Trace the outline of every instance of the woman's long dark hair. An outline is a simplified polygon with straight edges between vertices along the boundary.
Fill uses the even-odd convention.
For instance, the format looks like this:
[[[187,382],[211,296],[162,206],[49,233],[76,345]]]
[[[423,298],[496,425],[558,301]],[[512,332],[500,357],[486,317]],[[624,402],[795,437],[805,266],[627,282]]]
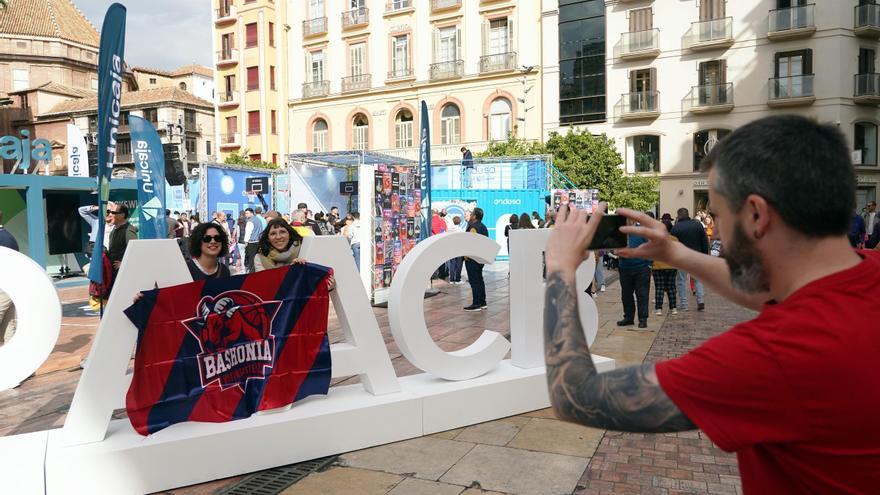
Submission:
[[[221,249],[217,257],[221,258],[228,255],[229,249],[229,239],[224,229],[220,226],[213,222],[207,223],[200,223],[191,231],[189,243],[189,250],[191,258],[199,258],[202,254],[202,239],[210,228],[216,230],[221,238]]]
[[[534,226],[531,221],[531,217],[526,213],[521,213],[519,220],[519,229],[534,229]]]
[[[266,256],[268,255],[273,247],[269,240],[269,232],[274,228],[281,227],[288,231],[290,238],[288,243],[284,250],[287,251],[296,242],[302,243],[303,238],[293,229],[287,221],[282,218],[274,218],[268,222],[260,237],[258,248],[259,252]]]

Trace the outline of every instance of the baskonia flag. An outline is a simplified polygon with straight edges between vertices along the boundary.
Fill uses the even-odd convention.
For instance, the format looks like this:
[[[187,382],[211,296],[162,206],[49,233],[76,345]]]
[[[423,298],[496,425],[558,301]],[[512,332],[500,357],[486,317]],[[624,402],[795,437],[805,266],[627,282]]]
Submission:
[[[327,282],[331,269],[307,263],[250,274],[196,282],[144,292],[144,297],[124,312],[139,329],[133,379],[125,400],[128,417],[137,432],[147,436],[173,424],[187,421],[221,422],[248,417],[257,411],[281,407],[311,395],[328,393],[331,374],[331,362],[327,328],[329,301]]]

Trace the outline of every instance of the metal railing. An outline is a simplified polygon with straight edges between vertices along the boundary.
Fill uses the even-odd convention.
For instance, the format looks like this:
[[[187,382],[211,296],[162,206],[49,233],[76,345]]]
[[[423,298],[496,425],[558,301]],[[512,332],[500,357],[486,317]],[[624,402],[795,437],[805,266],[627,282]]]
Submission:
[[[303,21],[303,36],[307,37],[310,36],[327,33],[327,17],[319,17]]]
[[[235,19],[235,9],[234,5],[226,5],[221,2],[220,8],[216,9],[216,22],[225,22],[230,21]]]
[[[342,92],[347,92],[369,90],[371,86],[371,74],[362,74],[360,75],[350,76],[342,78]]]
[[[659,29],[655,29],[640,31],[623,33],[621,38],[620,55],[626,55],[646,51],[659,49]]]
[[[433,11],[449,8],[460,7],[462,4],[462,0],[431,0],[431,7]]]
[[[811,28],[815,28],[814,8],[814,4],[798,6],[771,10],[769,16],[769,33],[775,33],[799,29]]]
[[[220,104],[234,103],[238,103],[238,96],[236,91],[232,91],[230,92],[222,92],[218,95],[218,99]]]
[[[330,91],[330,81],[326,80],[319,81],[308,82],[303,84],[303,98],[309,98],[325,96],[329,95]]]
[[[412,68],[399,68],[401,69],[396,69],[388,72],[388,79],[395,79],[412,77],[414,72]]]
[[[659,92],[639,92],[625,93],[621,95],[621,105],[620,110],[622,116],[646,113],[654,113],[659,112]]]
[[[393,12],[405,9],[412,8],[412,0],[393,0],[386,3],[386,12]]]
[[[184,121],[184,128],[185,132],[196,133],[201,133],[202,131],[202,126],[196,122],[190,122]]]
[[[228,49],[222,49],[217,52],[217,62],[222,63],[237,62],[238,58],[238,49],[234,48],[230,48]]]
[[[368,24],[368,20],[369,10],[365,7],[353,9],[342,13],[341,15],[343,28],[346,28]]]
[[[863,74],[856,74],[854,77],[854,97],[862,97],[869,96],[880,97],[880,73],[865,73]]]
[[[515,69],[517,65],[517,52],[504,52],[504,53],[484,55],[480,59],[480,72],[482,73],[511,70]]]
[[[429,76],[430,80],[439,80],[463,77],[463,68],[464,60],[454,60],[452,61],[440,62],[431,64],[429,68]]]
[[[686,46],[692,47],[704,44],[711,44],[729,41],[733,40],[732,27],[732,16],[724,18],[693,22],[690,29],[685,38]]]
[[[233,133],[228,133],[220,134],[220,146],[227,146],[236,145],[240,144],[240,133],[235,132]]]
[[[880,4],[856,5],[854,12],[854,28],[870,28],[868,27],[880,28]]]
[[[780,100],[809,97],[814,96],[814,75],[803,75],[772,78],[769,79],[769,93],[768,98],[771,100]]]
[[[689,98],[691,107],[706,107],[730,105],[733,104],[733,82],[727,83],[693,86]]]

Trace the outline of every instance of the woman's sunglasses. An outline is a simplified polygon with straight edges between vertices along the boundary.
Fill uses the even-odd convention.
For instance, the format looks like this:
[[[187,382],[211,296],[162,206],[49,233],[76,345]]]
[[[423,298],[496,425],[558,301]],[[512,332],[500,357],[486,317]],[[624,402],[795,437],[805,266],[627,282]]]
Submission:
[[[223,244],[222,243],[223,238],[219,235],[206,235],[202,237],[202,242],[204,243],[208,243],[212,241],[219,243]]]

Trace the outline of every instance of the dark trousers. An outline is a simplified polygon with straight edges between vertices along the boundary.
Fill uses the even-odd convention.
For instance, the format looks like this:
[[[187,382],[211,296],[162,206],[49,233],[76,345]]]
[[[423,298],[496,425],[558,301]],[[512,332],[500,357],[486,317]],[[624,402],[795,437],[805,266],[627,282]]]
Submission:
[[[676,308],[676,280],[677,270],[672,269],[653,270],[653,275],[655,290],[655,309],[663,309],[664,293],[668,296],[670,310]]]
[[[245,253],[245,266],[247,273],[253,273],[255,270],[255,257],[258,251],[259,244],[255,242],[250,242],[246,244]]]
[[[473,305],[483,306],[486,305],[486,297],[485,286],[483,278],[483,271],[484,265],[470,259],[465,260],[465,265],[473,295]]]
[[[637,300],[638,312],[638,318],[640,322],[648,319],[649,296],[651,276],[651,267],[644,267],[642,268],[631,269],[619,268],[619,277],[622,294],[622,300],[624,312],[624,320],[633,321]]]
[[[451,258],[447,263],[449,274],[449,278],[450,282],[461,282],[461,275],[463,264],[463,258],[461,257]]]

